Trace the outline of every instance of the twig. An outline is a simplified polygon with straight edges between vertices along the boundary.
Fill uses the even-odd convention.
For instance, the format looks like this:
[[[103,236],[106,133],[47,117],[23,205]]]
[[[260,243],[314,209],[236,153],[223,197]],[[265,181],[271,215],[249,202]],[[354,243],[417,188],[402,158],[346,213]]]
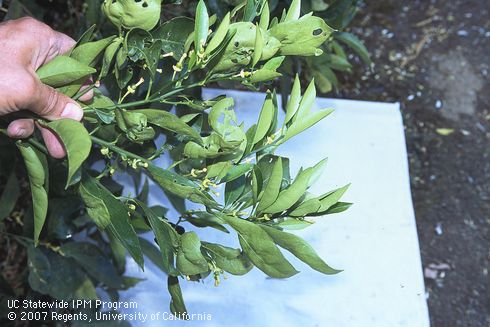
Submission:
[[[434,20],[434,17],[430,17],[426,19],[419,22],[414,25],[416,27],[422,27],[430,23]]]
[[[420,54],[425,44],[429,41],[432,36],[432,34],[425,34],[421,40],[416,44],[414,54],[403,59],[402,63],[400,65],[401,68],[403,68],[410,62],[417,58]]]
[[[133,153],[127,151],[119,147],[118,147],[111,143],[105,141],[94,136],[90,136],[93,142],[109,149],[121,155],[123,155],[133,159],[139,160],[143,162],[150,163],[150,161],[144,158]]]

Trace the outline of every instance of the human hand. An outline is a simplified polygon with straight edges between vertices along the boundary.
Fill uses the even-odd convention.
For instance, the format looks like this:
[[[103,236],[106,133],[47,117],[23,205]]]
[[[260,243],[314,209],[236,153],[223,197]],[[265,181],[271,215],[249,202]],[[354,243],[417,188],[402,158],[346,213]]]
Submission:
[[[47,120],[54,120],[62,118],[68,118],[80,121],[83,116],[83,111],[77,102],[41,82],[36,75],[36,70],[45,63],[60,55],[67,53],[73,48],[76,42],[66,35],[53,30],[48,26],[32,18],[22,18],[0,24],[0,116],[23,110],[29,110]],[[57,136],[50,130],[37,125],[41,133],[50,155],[56,158],[61,158],[66,155],[66,151]],[[10,123],[7,130],[9,136],[13,138],[26,138],[33,134],[35,125],[33,119],[19,119]],[[94,92],[88,92],[79,100],[86,101],[92,98]]]

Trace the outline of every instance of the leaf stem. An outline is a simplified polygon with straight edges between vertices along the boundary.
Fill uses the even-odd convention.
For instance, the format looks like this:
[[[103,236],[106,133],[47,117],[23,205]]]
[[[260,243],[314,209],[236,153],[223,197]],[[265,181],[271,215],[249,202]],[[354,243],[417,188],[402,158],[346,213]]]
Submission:
[[[172,165],[167,168],[169,170],[170,170],[182,163],[187,159],[183,159],[178,161],[177,161],[172,164]]]
[[[31,137],[25,140],[27,142],[33,146],[38,150],[44,154],[47,155],[49,155],[49,153],[46,147],[36,140],[35,138]],[[0,129],[0,133],[1,133],[10,138],[6,129]]]
[[[49,156],[49,153],[46,147],[39,142],[35,139],[31,137],[32,138],[27,139],[28,144],[29,143],[40,151],[44,154],[48,156]]]
[[[80,91],[73,97],[73,100],[77,101],[83,96],[93,90],[96,86],[97,85],[93,84]]]
[[[107,142],[95,136],[91,136],[91,138],[93,142],[109,149],[121,155],[144,162],[148,163],[152,162],[147,159],[130,152],[127,151],[109,142]]]
[[[93,110],[100,109],[110,109],[123,108],[134,107],[154,102],[157,102],[165,99],[181,92],[188,89],[199,87],[204,85],[202,81],[200,82],[191,84],[184,86],[178,87],[164,94],[154,98],[150,96],[148,99],[130,102],[118,104],[101,108],[93,108]],[[89,112],[87,109],[85,112]]]
[[[153,79],[151,78],[149,82],[149,84],[145,99],[146,100],[148,100],[150,97],[153,85]]]

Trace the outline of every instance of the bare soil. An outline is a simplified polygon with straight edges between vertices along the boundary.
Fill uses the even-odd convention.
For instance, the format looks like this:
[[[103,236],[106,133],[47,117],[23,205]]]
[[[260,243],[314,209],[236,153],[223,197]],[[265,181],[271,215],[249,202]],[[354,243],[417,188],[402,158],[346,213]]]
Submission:
[[[410,163],[412,191],[417,221],[432,326],[490,326],[490,278],[488,274],[490,259],[490,92],[489,83],[490,27],[488,2],[483,0],[453,0],[411,1],[391,0],[387,1],[372,1],[365,5],[354,22],[352,31],[365,41],[373,56],[374,70],[356,70],[353,75],[345,77],[337,97],[382,101],[398,101],[402,105]]]

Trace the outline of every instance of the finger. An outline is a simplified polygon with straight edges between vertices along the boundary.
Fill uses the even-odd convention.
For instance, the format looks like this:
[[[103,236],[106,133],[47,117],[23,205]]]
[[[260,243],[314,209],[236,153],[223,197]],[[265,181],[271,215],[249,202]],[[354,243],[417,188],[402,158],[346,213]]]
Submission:
[[[83,102],[87,102],[91,100],[94,96],[94,92],[92,88],[91,90],[87,92],[77,100]],[[93,84],[93,79],[90,77],[85,84],[81,87],[80,92],[83,92]]]
[[[66,155],[66,151],[61,141],[57,135],[49,129],[42,127],[39,124],[37,125],[40,130],[46,146],[50,155],[54,158],[59,159],[64,158]]]
[[[16,54],[12,59],[26,66],[30,66],[35,71],[45,63],[53,59],[57,56],[67,53],[74,47],[76,43],[73,39],[66,35],[55,31],[47,25],[30,17],[26,17],[9,21],[3,31],[5,31],[4,35],[0,35],[0,39],[10,47]]]
[[[43,62],[44,63],[48,62],[60,55],[66,54],[71,51],[77,42],[70,37],[62,33],[56,32],[58,31],[50,30],[52,31],[49,42],[50,46],[49,51],[48,49],[47,55]]]
[[[37,80],[33,88],[32,96],[26,108],[36,113],[43,118],[50,120],[54,120],[62,118],[68,118],[80,121],[83,117],[83,111],[79,105],[72,99],[58,92],[53,88],[44,84]]]
[[[80,101],[83,102],[89,102],[94,96],[94,92],[95,91],[91,90],[89,91],[79,98]],[[88,87],[82,87],[82,91]]]
[[[7,132],[10,138],[26,138],[33,134],[34,130],[34,123],[32,119],[19,119],[12,122],[8,125]]]

